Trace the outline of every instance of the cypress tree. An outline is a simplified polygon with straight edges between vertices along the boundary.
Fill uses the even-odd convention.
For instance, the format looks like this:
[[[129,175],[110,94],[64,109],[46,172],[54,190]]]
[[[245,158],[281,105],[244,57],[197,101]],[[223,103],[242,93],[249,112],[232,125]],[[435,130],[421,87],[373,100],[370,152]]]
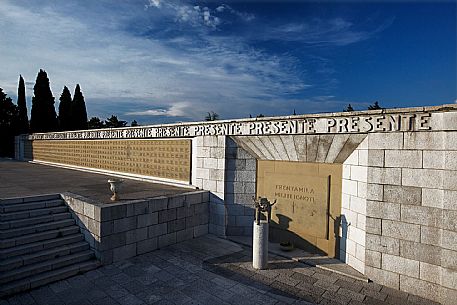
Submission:
[[[31,132],[45,132],[54,131],[58,130],[58,124],[57,117],[54,105],[55,101],[50,88],[49,80],[47,74],[44,70],[40,69],[36,81],[34,88],[34,95],[32,99],[32,105],[30,126]]]
[[[62,92],[62,93],[59,99],[60,100],[59,107],[59,122],[60,130],[64,131],[73,130],[73,125],[72,105],[72,101],[71,94],[69,90],[65,85]]]
[[[29,132],[29,124],[26,103],[25,86],[23,77],[20,75],[19,83],[18,88],[18,97],[17,101],[18,113],[17,132],[20,134],[24,134]]]
[[[75,90],[73,98],[72,108],[73,110],[73,118],[74,120],[73,129],[76,130],[88,129],[88,125],[87,112],[85,102],[79,84],[77,84]]]
[[[2,88],[0,88],[0,157],[14,157],[14,137],[17,133],[17,127],[18,111],[17,107],[8,96],[4,93]]]

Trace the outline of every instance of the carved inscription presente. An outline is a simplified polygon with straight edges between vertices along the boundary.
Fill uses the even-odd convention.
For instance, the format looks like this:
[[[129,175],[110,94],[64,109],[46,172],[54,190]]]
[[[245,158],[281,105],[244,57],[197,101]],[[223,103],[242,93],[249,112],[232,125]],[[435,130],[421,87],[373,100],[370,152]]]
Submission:
[[[224,122],[196,123],[169,125],[136,127],[96,130],[77,131],[35,134],[28,137],[32,140],[68,140],[101,139],[132,139],[155,138],[180,138],[210,135],[265,135],[288,134],[313,134],[336,133],[358,133],[381,132],[410,131],[431,130],[430,122],[432,117],[430,113],[422,113],[410,114],[400,113],[398,114],[386,114],[358,116],[325,117],[288,119]]]

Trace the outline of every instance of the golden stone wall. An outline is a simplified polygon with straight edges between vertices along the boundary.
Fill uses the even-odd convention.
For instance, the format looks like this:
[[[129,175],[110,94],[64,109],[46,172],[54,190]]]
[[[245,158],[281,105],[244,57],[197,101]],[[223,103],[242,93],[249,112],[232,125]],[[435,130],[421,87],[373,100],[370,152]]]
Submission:
[[[270,239],[277,242],[290,241],[298,247],[309,251],[313,251],[333,257],[338,257],[338,251],[339,247],[337,238],[341,213],[342,175],[342,164],[310,163],[281,161],[257,160],[257,196],[266,197],[271,200],[278,200],[272,209],[272,216],[270,228]]]
[[[37,160],[103,170],[178,180],[181,181],[190,182],[191,178],[191,140],[67,140],[34,140],[32,143],[32,150],[33,160]]]

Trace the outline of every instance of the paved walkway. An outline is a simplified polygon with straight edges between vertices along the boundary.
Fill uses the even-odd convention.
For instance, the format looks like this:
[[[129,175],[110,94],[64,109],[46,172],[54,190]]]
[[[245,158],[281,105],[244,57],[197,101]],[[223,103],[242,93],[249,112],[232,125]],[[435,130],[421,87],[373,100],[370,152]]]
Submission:
[[[277,256],[270,255],[270,264],[268,270],[258,271],[251,268],[251,249],[211,235],[185,242],[104,267],[15,296],[6,300],[0,301],[0,305],[11,305],[15,304],[30,305],[35,304],[52,305],[56,304],[99,305],[115,304],[128,305],[159,304],[200,304],[204,305],[229,304],[237,305],[244,304],[260,305],[301,304],[393,304],[410,305],[415,304],[430,305],[432,302],[376,284],[354,280],[334,273]]]
[[[0,159],[0,198],[16,197],[20,197],[44,194],[70,192],[90,198],[102,203],[111,201],[109,199],[112,194],[107,180],[112,176],[56,167],[30,163],[13,161],[6,159]],[[122,186],[120,195],[122,200],[130,200],[160,196],[166,196],[191,191],[193,189],[128,179],[124,179]]]

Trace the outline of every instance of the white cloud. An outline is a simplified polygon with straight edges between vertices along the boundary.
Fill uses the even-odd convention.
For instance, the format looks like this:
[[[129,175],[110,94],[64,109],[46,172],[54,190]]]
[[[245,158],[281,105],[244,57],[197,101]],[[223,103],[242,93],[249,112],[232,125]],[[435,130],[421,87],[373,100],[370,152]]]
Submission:
[[[198,5],[190,5],[178,0],[164,2],[160,2],[160,0],[149,0],[150,3],[145,8],[152,7],[159,8],[167,14],[174,16],[175,21],[182,23],[186,23],[194,27],[205,26],[209,28],[216,29],[221,24],[223,19],[221,16],[217,16],[217,13],[229,13],[246,22],[252,21],[256,17],[252,14],[239,11],[225,4],[219,6],[213,10],[207,7],[201,7]]]
[[[216,11],[221,13],[224,12],[228,12],[234,15],[247,22],[251,21],[255,19],[255,15],[250,13],[239,11],[234,9],[230,6],[225,4],[222,4],[215,9]]]
[[[192,105],[189,104],[191,103],[182,102],[184,103],[177,103],[172,105],[168,109],[162,108],[152,109],[140,111],[126,112],[125,115],[142,116],[157,116],[178,117],[186,117],[189,113],[185,110]]]
[[[366,31],[356,29],[353,23],[341,18],[325,19],[315,18],[309,21],[298,23],[289,23],[273,26],[265,26],[263,31],[259,33],[255,33],[253,39],[266,40],[271,40],[294,41],[317,46],[327,45],[342,46],[351,44],[371,38],[375,34],[383,30],[393,22],[393,18],[377,26],[374,30]]]
[[[62,2],[61,6],[46,6],[46,0],[27,6],[21,6],[11,0],[3,0],[0,4],[0,40],[5,47],[0,48],[0,84],[10,96],[16,94],[18,74],[22,74],[27,82],[34,82],[38,69],[43,68],[48,72],[56,102],[65,84],[71,89],[80,82],[87,103],[89,116],[107,117],[111,114],[157,118],[162,117],[201,120],[208,111],[216,111],[223,118],[244,117],[261,112],[265,114],[286,114],[306,107],[311,111],[337,105],[338,101],[331,97],[297,100],[291,100],[287,95],[300,93],[312,86],[305,71],[298,69],[296,60],[292,55],[283,54],[276,56],[250,46],[249,41],[253,37],[235,36],[224,36],[218,31],[212,31],[222,25],[228,13],[244,21],[254,20],[254,15],[237,11],[225,4],[214,8],[189,5],[174,1],[149,0],[147,12],[139,5],[139,12],[135,10],[136,4],[118,11],[104,12],[91,7],[95,2],[86,7],[78,6],[78,11],[73,14],[63,11],[68,2]],[[298,35],[306,42],[319,44],[323,41],[344,44],[366,37],[354,30],[353,25],[342,19],[277,26],[275,34],[268,34],[271,25],[261,25],[255,36],[269,41],[280,35],[286,40]],[[144,36],[125,30],[133,23],[138,22],[138,32],[165,26],[161,18],[177,23],[178,35],[158,39],[154,34]],[[31,86],[27,86],[27,94],[32,95]],[[140,23],[138,18],[144,18],[147,22]],[[90,13],[100,18],[89,18]],[[188,36],[190,28],[195,32]]]
[[[161,40],[148,37],[135,36],[112,25],[125,21],[125,16],[114,14],[106,17],[107,23],[100,25],[100,21],[82,16],[79,20],[77,14],[70,16],[59,11],[57,7],[41,5],[24,7],[7,0],[0,3],[0,40],[6,48],[1,48],[0,65],[0,82],[8,95],[16,95],[18,74],[22,74],[27,82],[34,81],[39,68],[44,68],[48,73],[56,103],[65,84],[71,89],[79,82],[86,98],[89,114],[94,110],[99,115],[106,117],[115,111],[126,113],[142,112],[150,110],[149,115],[159,115],[158,109],[164,109],[165,116],[180,116],[200,120],[205,112],[213,110],[227,118],[244,116],[260,103],[280,97],[283,93],[300,91],[307,87],[300,78],[290,71],[293,58],[271,56],[248,46],[242,38],[230,37],[201,37],[197,39],[185,36]],[[205,8],[195,9],[190,8],[201,15]],[[163,8],[166,3],[156,2]],[[27,87],[29,96],[34,93]]]
[[[161,0],[149,0],[149,4],[145,6],[147,7],[145,8],[150,7],[155,7],[160,8],[161,6]]]

